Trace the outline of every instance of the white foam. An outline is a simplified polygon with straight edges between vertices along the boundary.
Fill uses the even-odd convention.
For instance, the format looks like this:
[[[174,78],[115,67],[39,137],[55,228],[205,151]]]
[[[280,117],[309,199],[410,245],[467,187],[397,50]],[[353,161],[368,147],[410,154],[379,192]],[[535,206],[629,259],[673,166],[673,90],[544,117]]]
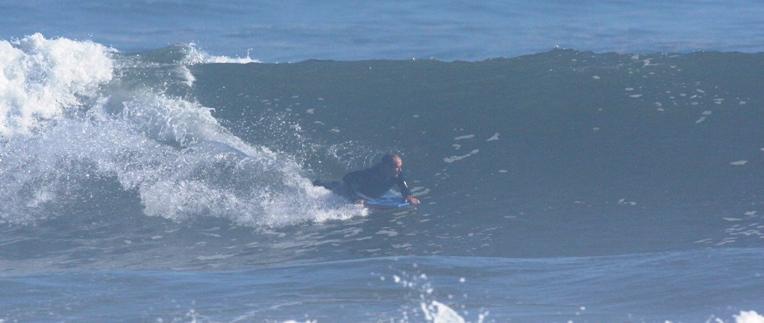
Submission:
[[[398,235],[398,231],[383,229],[376,232],[377,235],[384,235],[390,237],[394,237]]]
[[[764,323],[764,316],[763,316],[752,310],[753,311],[741,311],[738,315],[734,315],[735,321],[737,323]]]
[[[465,159],[471,156],[476,155],[479,151],[479,149],[475,149],[470,152],[470,153],[463,155],[459,155],[451,156],[443,158],[444,162],[448,163],[452,163],[461,160]]]
[[[494,141],[499,140],[500,133],[499,132],[495,132],[490,138],[486,139],[486,142]]]
[[[629,201],[624,198],[622,198],[617,202],[619,205],[636,206],[638,203],[634,201]]]
[[[231,135],[212,118],[208,109],[194,103],[145,93],[142,97],[124,103],[124,108],[120,113],[102,121],[63,120],[47,130],[44,135],[21,141],[12,141],[9,148],[15,154],[8,157],[19,165],[8,165],[26,170],[31,176],[11,178],[7,195],[0,193],[0,198],[9,205],[21,205],[10,201],[19,197],[27,186],[45,184],[40,188],[59,193],[63,187],[86,181],[80,173],[58,166],[59,161],[93,165],[94,171],[101,175],[114,178],[124,189],[137,192],[144,207],[144,214],[179,221],[198,216],[223,217],[240,224],[255,226],[278,226],[307,221],[319,222],[367,214],[361,208],[345,205],[340,198],[322,188],[315,187],[302,175],[298,165],[288,156],[278,154],[264,147],[251,146]],[[30,213],[28,208],[16,210],[6,222],[22,222],[26,220],[18,215]]]
[[[188,86],[188,87],[192,87],[196,79],[193,75],[188,67],[184,65],[183,65],[178,68],[178,69],[180,76],[180,78],[184,81],[182,82]]]
[[[196,259],[199,260],[203,261],[212,260],[220,260],[229,258],[235,256],[235,254],[213,254],[215,255],[205,256],[197,256]]]
[[[476,136],[473,134],[469,134],[467,135],[459,136],[454,138],[455,141],[462,140],[472,139]]]
[[[420,304],[421,309],[427,321],[437,323],[464,323],[465,319],[461,317],[458,313],[446,305],[437,301],[433,300],[429,304],[421,303]]]
[[[104,46],[88,41],[75,41],[63,38],[49,39],[38,33],[12,42],[0,41],[0,65],[3,71],[0,75],[0,136],[7,138],[19,134],[28,134],[43,121],[60,117],[68,109],[76,109],[88,99],[97,96],[98,87],[112,80],[113,64],[109,54],[113,51]]]
[[[195,43],[189,43],[186,48],[186,55],[181,63],[184,65],[190,65],[214,63],[237,64],[259,63],[261,61],[251,58],[248,52],[246,57],[237,57],[221,56],[211,55],[198,48]]]

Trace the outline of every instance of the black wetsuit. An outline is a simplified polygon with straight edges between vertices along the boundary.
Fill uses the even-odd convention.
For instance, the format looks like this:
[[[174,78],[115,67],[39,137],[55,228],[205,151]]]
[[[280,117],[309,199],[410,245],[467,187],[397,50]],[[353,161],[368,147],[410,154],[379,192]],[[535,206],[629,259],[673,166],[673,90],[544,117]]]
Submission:
[[[343,177],[343,182],[347,192],[353,198],[376,198],[383,195],[394,186],[397,186],[404,198],[412,195],[410,190],[402,174],[397,177],[391,177],[385,176],[379,166],[374,167],[349,173]]]

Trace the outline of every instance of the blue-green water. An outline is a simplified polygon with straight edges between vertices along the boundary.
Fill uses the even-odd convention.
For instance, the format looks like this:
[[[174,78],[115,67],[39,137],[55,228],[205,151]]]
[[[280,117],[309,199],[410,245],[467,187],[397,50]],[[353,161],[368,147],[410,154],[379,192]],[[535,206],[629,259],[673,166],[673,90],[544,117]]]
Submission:
[[[149,22],[153,13],[168,19],[145,28],[172,31],[162,37],[185,41],[163,24],[183,23],[188,15],[166,13],[181,6],[213,21],[255,9],[243,4],[194,6],[161,0],[136,7],[131,3],[99,6],[82,2],[64,8],[89,18],[77,29],[63,21],[34,28],[67,37],[92,27],[94,40],[128,38],[138,43],[121,53],[95,42],[37,34],[0,42],[0,272],[0,321],[325,322],[519,322],[699,322],[757,322],[764,311],[762,187],[764,144],[761,80],[764,56],[745,42],[756,40],[756,31],[700,48],[726,51],[695,52],[678,37],[660,33],[677,53],[655,53],[665,47],[636,41],[622,53],[600,53],[600,49],[615,49],[613,40],[585,31],[601,48],[572,38],[573,49],[536,50],[538,43],[522,41],[529,55],[470,61],[392,59],[411,56],[404,40],[387,53],[374,41],[352,54],[341,47],[322,47],[284,36],[278,40],[313,49],[295,54],[276,48],[262,57],[265,61],[308,58],[375,59],[351,61],[309,60],[284,65],[207,54],[195,45],[164,46],[148,40],[137,27],[123,32],[101,26],[89,10],[120,8]],[[423,202],[418,209],[372,213],[312,184],[313,178],[335,179],[352,170],[368,166],[390,150],[401,153],[411,189]],[[424,42],[422,46],[447,51],[446,60],[506,56],[468,42],[469,55],[445,42]],[[639,7],[641,14],[659,18],[665,12],[630,1],[575,7],[593,13]],[[21,15],[49,15],[61,5],[1,4]],[[665,9],[669,12],[693,8],[696,14],[719,9],[716,2],[680,2]],[[229,54],[252,39],[227,46],[211,45],[212,52]],[[417,12],[412,3],[380,9],[382,21],[391,9]],[[563,13],[569,5],[546,1],[544,5]],[[449,15],[433,10],[430,19],[446,21]],[[412,36],[429,34],[409,21]],[[202,35],[224,43],[215,28]],[[696,36],[711,43],[722,38]],[[503,24],[484,22],[497,31]]]

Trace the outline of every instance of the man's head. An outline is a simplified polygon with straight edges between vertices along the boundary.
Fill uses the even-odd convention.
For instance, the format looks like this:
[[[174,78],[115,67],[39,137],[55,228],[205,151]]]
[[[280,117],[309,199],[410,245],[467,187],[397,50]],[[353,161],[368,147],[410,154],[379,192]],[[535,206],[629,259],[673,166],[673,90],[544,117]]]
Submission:
[[[403,162],[400,156],[397,154],[390,153],[392,154],[387,154],[383,156],[380,165],[381,170],[384,175],[388,177],[396,177],[400,176],[401,172],[402,172]]]

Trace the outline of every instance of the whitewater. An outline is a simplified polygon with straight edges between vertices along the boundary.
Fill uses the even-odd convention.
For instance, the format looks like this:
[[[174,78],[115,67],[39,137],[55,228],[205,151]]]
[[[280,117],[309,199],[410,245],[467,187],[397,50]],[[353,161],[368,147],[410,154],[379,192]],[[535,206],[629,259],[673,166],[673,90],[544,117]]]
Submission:
[[[513,7],[491,2],[481,6],[451,3],[467,13],[457,16],[441,8],[423,16],[426,3],[373,7],[380,19],[369,23],[387,25],[396,10],[403,11],[402,27],[356,31],[356,18],[337,19],[310,27],[279,19],[240,34],[234,33],[252,6],[243,4],[189,6],[160,1],[122,4],[120,9],[139,20],[145,12],[184,20],[207,10],[233,23],[230,29],[213,29],[186,40],[181,28],[162,36],[172,40],[158,45],[151,36],[166,28],[166,20],[121,33],[100,24],[94,37],[76,37],[81,29],[62,22],[58,33],[43,27],[27,32],[26,22],[16,20],[0,42],[0,322],[58,321],[265,322],[764,322],[764,227],[763,188],[764,137],[761,80],[764,59],[752,30],[738,42],[725,37],[721,25],[738,10],[719,11],[719,3],[678,2],[665,8],[668,12],[688,11],[699,21],[715,12],[721,21],[706,38],[681,30],[656,37],[597,36],[584,21],[567,20],[567,26],[586,26],[570,44],[539,43],[532,37],[512,38],[520,44],[514,56],[468,42],[450,51],[441,37],[421,48],[423,30],[458,17],[467,22],[486,16],[484,29],[499,30],[500,19],[519,9],[563,16],[569,5],[547,3]],[[389,151],[402,154],[411,191],[423,202],[418,208],[379,212],[366,209],[311,183],[316,179],[339,179],[348,171],[368,167]],[[93,24],[104,5],[86,2],[33,11],[34,5],[0,4],[0,9],[20,14],[75,13]],[[628,7],[643,15],[665,15],[634,1],[594,8],[587,3],[574,9],[590,18]],[[359,32],[372,39],[328,47],[313,44]],[[413,32],[393,51],[384,40],[407,26]],[[291,52],[270,42],[283,30],[291,30],[284,44],[306,51]],[[464,26],[443,31],[464,40],[475,30]],[[757,25],[756,15],[745,13],[739,29]],[[274,31],[261,42],[253,41],[252,32],[263,29]],[[258,8],[267,13],[289,9],[272,3]],[[649,19],[646,36],[666,26]],[[255,43],[272,45],[269,50],[244,51]],[[500,36],[490,32],[474,39],[480,43]],[[552,26],[520,20],[515,26]]]

